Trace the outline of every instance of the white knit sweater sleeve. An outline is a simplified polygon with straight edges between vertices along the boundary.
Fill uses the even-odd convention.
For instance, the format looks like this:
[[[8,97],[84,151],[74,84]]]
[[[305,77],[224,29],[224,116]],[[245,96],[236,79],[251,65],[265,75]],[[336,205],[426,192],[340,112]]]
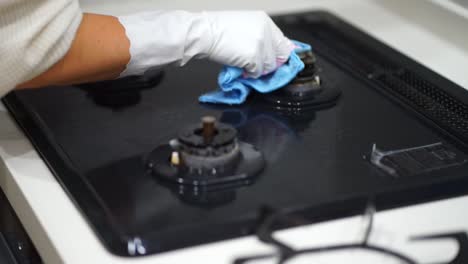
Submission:
[[[44,72],[62,58],[66,53],[70,47],[82,18],[82,14],[77,0],[0,0],[0,98],[19,84],[32,78]]]

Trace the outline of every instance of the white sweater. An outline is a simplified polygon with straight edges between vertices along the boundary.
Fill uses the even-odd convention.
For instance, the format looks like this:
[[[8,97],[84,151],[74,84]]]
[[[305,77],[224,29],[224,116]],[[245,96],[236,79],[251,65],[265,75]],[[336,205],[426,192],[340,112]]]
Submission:
[[[63,57],[69,49],[82,18],[82,13],[79,7],[78,0],[0,0],[0,97],[7,93],[17,85],[43,73]]]

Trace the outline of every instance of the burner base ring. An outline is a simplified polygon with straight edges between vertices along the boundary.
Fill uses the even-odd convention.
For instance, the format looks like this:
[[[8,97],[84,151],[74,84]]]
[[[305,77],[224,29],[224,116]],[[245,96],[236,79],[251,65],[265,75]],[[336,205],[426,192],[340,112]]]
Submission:
[[[317,110],[327,108],[335,105],[337,101],[341,95],[342,91],[338,87],[325,84],[321,84],[324,86],[321,92],[307,98],[300,99],[287,96],[285,92],[281,89],[269,94],[262,95],[262,99],[275,108],[281,110],[293,111],[298,110]]]

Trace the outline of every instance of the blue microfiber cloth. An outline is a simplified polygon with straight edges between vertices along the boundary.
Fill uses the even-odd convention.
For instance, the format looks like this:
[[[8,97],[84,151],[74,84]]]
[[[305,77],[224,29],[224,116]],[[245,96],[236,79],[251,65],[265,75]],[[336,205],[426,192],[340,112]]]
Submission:
[[[268,93],[283,87],[294,79],[298,73],[304,69],[304,64],[297,54],[303,52],[311,50],[311,46],[307,44],[296,41],[293,41],[295,45],[295,50],[291,54],[289,60],[275,71],[257,79],[251,78],[244,78],[243,75],[244,71],[240,68],[229,66],[224,66],[218,77],[218,82],[220,90],[215,91],[204,94],[199,97],[199,101],[203,103],[239,104],[244,103],[252,88],[261,93]]]

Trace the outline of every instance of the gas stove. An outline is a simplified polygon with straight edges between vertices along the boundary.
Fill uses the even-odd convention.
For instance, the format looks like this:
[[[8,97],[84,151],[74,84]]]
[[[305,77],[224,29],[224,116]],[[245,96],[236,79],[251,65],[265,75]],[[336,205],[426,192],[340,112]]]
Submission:
[[[129,257],[154,254],[257,233],[269,234],[274,230],[363,213],[371,201],[376,210],[380,210],[465,194],[468,186],[468,95],[465,90],[374,39],[329,13],[311,12],[274,18],[288,37],[312,44],[313,52],[300,55],[307,67],[289,85],[271,94],[251,94],[246,103],[236,106],[198,104],[198,95],[217,88],[216,79],[221,66],[207,61],[195,61],[184,67],[150,71],[144,76],[70,87],[50,87],[37,90],[18,91],[7,95],[4,102],[66,191],[110,252]],[[285,214],[288,220],[265,224],[266,219]]]

